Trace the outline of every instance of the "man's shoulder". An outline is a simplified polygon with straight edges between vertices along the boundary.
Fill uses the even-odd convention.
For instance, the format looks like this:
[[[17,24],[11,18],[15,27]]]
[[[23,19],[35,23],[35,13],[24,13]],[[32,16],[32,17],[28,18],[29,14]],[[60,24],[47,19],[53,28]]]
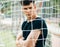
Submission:
[[[28,24],[27,23],[27,21],[23,21],[22,25]]]
[[[22,22],[24,23],[28,22],[26,21]]]
[[[39,17],[37,17],[36,20],[41,21],[45,21],[43,18]]]

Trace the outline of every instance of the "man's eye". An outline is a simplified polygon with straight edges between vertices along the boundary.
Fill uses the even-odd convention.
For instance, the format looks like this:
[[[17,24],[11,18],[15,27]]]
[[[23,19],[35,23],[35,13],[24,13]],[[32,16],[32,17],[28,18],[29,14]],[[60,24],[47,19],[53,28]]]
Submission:
[[[32,9],[32,7],[29,7],[29,9]]]
[[[27,8],[24,8],[24,10],[27,10]]]

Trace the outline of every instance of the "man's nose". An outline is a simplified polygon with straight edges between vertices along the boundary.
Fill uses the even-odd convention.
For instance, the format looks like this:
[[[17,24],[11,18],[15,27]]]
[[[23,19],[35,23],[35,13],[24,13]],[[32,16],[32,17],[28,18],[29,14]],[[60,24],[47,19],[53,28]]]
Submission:
[[[29,9],[28,8],[27,13],[30,13],[32,11]]]

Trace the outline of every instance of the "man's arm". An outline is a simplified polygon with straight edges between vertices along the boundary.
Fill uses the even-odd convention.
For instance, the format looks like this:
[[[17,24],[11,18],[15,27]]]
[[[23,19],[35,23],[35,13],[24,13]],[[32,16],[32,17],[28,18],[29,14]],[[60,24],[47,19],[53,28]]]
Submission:
[[[28,36],[27,39],[27,47],[34,47],[37,40],[40,34],[41,35],[42,34],[40,30],[38,29],[34,29],[36,30],[32,30]]]
[[[16,40],[19,40],[23,38],[22,32],[19,32],[16,38]]]
[[[32,30],[25,41],[24,42],[22,34],[19,33],[17,36],[17,40],[16,38],[17,42],[16,46],[17,44],[17,46],[20,45],[19,42],[20,39],[21,41],[20,42],[25,44],[22,45],[25,45],[27,47],[34,47],[36,42],[38,38],[41,33],[42,32],[38,29],[34,29],[36,30]]]
[[[18,47],[22,47],[23,37],[22,31],[20,30],[17,35],[16,38],[16,46]]]

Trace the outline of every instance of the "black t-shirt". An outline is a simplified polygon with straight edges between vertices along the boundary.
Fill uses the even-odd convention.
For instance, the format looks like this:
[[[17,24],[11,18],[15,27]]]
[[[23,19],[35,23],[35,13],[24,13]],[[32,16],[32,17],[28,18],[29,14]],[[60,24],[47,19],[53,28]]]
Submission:
[[[48,29],[47,31],[47,26],[44,20],[38,17],[36,19],[31,22],[24,21],[22,25],[22,28],[24,40],[26,40],[26,39],[31,31],[32,30],[36,29],[40,29],[42,33],[41,36],[40,34],[36,43],[36,47],[44,47],[45,43],[45,42],[47,35]]]

